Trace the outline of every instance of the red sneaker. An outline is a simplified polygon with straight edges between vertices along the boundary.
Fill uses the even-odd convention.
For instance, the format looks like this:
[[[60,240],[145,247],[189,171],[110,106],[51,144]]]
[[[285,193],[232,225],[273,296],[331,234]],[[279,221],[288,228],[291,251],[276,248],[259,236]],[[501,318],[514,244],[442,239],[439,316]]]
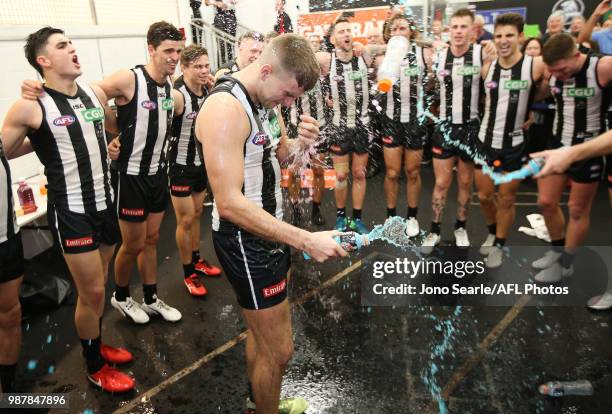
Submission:
[[[132,361],[133,356],[130,352],[125,349],[121,348],[116,348],[105,344],[101,344],[100,351],[102,358],[106,361],[110,363],[117,364],[123,364]]]
[[[205,260],[204,259],[200,259],[196,264],[195,262],[195,270],[204,274],[208,276],[218,276],[222,273],[221,269],[213,265],[212,265]]]
[[[199,277],[195,273],[190,276],[184,279],[184,282],[189,292],[193,296],[204,296],[208,293],[205,287],[199,279]]]
[[[105,364],[98,372],[88,375],[88,379],[96,386],[105,391],[114,393],[130,391],[134,388],[135,382],[129,375],[123,373],[115,368]]]

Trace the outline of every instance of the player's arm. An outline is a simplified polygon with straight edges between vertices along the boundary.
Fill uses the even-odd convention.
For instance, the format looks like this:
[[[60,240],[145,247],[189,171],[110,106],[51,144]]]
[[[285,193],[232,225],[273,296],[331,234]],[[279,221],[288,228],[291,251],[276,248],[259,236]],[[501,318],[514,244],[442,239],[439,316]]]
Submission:
[[[591,16],[589,18],[584,24],[576,40],[576,44],[582,44],[583,42],[587,42],[591,40],[592,35],[594,28],[599,20],[610,10],[610,0],[603,0],[595,9]]]
[[[284,144],[281,139],[281,144],[277,150],[277,158],[282,164],[291,154],[302,153],[308,153],[312,152],[305,149],[313,146],[319,135],[319,128],[318,121],[312,117],[307,115],[301,115],[297,130],[297,137],[293,140],[286,139],[286,132],[282,132],[285,139]],[[282,123],[281,132],[284,128],[284,123],[281,118],[278,123]],[[302,151],[295,147],[299,147],[303,149]]]
[[[113,136],[118,136],[119,132],[116,115],[114,111],[110,107],[108,104],[108,99],[105,93],[98,85],[92,84],[91,87],[101,104],[104,111],[105,117],[105,121],[104,125],[107,132],[108,132]]]
[[[225,74],[229,72],[231,70],[227,68],[221,68],[219,69],[218,69],[214,76],[215,83],[220,77],[221,77]]]
[[[603,56],[599,61],[597,65],[597,78],[599,83],[602,88],[607,88],[611,85],[612,81],[612,56]]]
[[[185,103],[182,93],[175,89],[172,89],[171,95],[173,99],[174,105],[174,113],[173,117],[179,117],[183,115]]]
[[[485,65],[483,64],[490,64],[497,56],[497,51],[495,45],[493,41],[487,41],[482,47],[482,53],[481,58],[482,56],[483,66]]]
[[[244,168],[244,142],[250,131],[250,127],[244,110],[235,98],[225,93],[219,93],[207,98],[196,120],[196,135],[202,144],[209,180],[219,215],[225,219],[253,234],[266,239],[288,244],[295,248],[305,251],[317,260],[322,261],[332,256],[346,254],[333,240],[331,232],[311,233],[278,220],[270,214],[247,199],[242,192]],[[224,114],[223,121],[218,118],[219,112]]]
[[[123,105],[128,103],[134,95],[135,91],[136,82],[134,73],[128,69],[123,69],[114,73],[95,83],[98,86],[103,90],[108,99],[115,99],[116,105]]]
[[[534,101],[536,102],[544,100],[551,96],[551,92],[549,83],[551,75],[546,68],[545,64],[540,56],[534,58],[532,71],[532,75],[533,79],[536,84],[536,92],[534,97]]]
[[[42,111],[37,102],[25,99],[20,99],[12,105],[7,114],[0,134],[5,153],[8,159],[14,158],[32,151],[32,147],[26,137],[29,130],[38,129],[42,121]]]

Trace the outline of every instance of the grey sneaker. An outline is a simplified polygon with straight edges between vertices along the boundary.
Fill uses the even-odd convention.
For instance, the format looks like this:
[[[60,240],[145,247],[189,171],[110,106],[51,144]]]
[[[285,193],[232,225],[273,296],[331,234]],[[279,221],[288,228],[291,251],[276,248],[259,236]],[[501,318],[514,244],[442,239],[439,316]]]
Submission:
[[[552,250],[550,250],[545,253],[545,255],[531,263],[533,268],[542,270],[548,268],[558,261],[562,254],[563,253]]]
[[[157,314],[163,317],[164,320],[171,322],[177,322],[182,318],[182,314],[176,309],[169,306],[155,295],[154,294],[155,302],[151,304],[146,304],[144,301],[141,306],[143,310],[150,315],[154,315]]]
[[[502,249],[498,246],[491,246],[489,252],[489,253],[486,259],[486,264],[487,268],[492,269],[499,267],[502,263],[503,259],[503,253]]]
[[[470,246],[470,243],[466,229],[462,227],[460,227],[454,231],[456,246],[462,248],[466,248]]]
[[[140,324],[144,324],[149,322],[149,316],[143,310],[138,303],[128,296],[125,301],[120,301],[116,300],[114,291],[110,301],[113,308],[117,309],[123,316],[130,319],[135,323]]]
[[[421,244],[420,250],[422,254],[431,254],[434,249],[439,243],[441,240],[441,236],[435,233],[429,233],[423,241],[422,246]]]
[[[537,282],[544,283],[555,283],[566,277],[569,277],[573,275],[573,266],[566,268],[562,267],[558,262],[554,262],[551,266],[547,268],[540,271],[534,278]]]
[[[490,251],[491,247],[493,247],[495,240],[495,235],[490,233],[489,233],[481,246],[479,251],[481,255],[488,255]]]

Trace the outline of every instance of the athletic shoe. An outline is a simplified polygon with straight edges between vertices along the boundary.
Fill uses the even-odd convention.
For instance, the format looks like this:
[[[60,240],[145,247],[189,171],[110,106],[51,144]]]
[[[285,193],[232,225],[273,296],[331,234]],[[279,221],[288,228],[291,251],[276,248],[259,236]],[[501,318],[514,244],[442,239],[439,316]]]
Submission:
[[[533,268],[542,270],[547,268],[551,266],[556,262],[557,262],[563,253],[552,250],[550,250],[545,253],[545,255],[531,263]]]
[[[195,270],[208,276],[218,276],[223,272],[220,268],[213,265],[212,265],[204,259],[201,259],[196,263],[194,265]]]
[[[189,293],[193,296],[197,296],[199,297],[204,296],[208,293],[205,287],[199,279],[199,277],[195,273],[184,279],[184,282],[187,288]]]
[[[119,301],[115,299],[115,291],[111,298],[111,305],[121,313],[125,317],[129,318],[135,323],[140,324],[144,324],[149,322],[149,317],[143,310],[138,303],[128,296],[125,301]]]
[[[342,232],[346,231],[347,225],[347,221],[346,217],[345,217],[340,216],[336,218],[335,229],[336,230]]]
[[[439,243],[440,243],[441,239],[440,235],[435,233],[429,233],[423,241],[423,242],[420,248],[421,253],[426,254],[430,254]]]
[[[142,306],[141,304],[143,310],[150,315],[154,315],[156,314],[162,316],[164,320],[171,322],[175,322],[179,321],[182,317],[181,313],[176,309],[169,306],[155,295],[154,296],[155,302],[151,304],[147,304],[143,301]]]
[[[369,230],[365,225],[361,219],[354,219],[350,220],[349,225],[350,230],[354,231],[360,234],[368,234]]]
[[[320,211],[320,210],[317,211],[313,210],[312,213],[312,217],[311,217],[313,224],[317,225],[318,226],[322,226],[326,224],[325,220]]]
[[[479,251],[481,255],[487,255],[490,253],[491,247],[493,247],[495,240],[495,235],[490,233],[489,233],[481,246]]]
[[[470,246],[470,244],[467,232],[465,228],[461,227],[459,228],[454,230],[454,234],[455,238],[456,246],[462,248],[466,248]]]
[[[486,259],[486,264],[487,268],[492,269],[500,267],[502,263],[503,259],[503,253],[502,249],[498,246],[493,246],[489,248],[489,253]]]
[[[419,224],[417,219],[413,217],[411,217],[407,219],[406,223],[405,234],[409,237],[414,237],[420,234],[420,229]]]
[[[130,352],[123,348],[116,348],[105,344],[101,344],[100,349],[100,354],[104,360],[110,363],[117,364],[123,364],[132,361],[133,356]]]
[[[123,373],[115,368],[112,367],[107,364],[105,364],[100,370],[93,374],[89,374],[87,377],[91,383],[105,391],[113,393],[130,391],[134,388],[135,382],[129,375]]]
[[[537,282],[544,283],[554,283],[559,282],[562,278],[569,277],[573,275],[573,266],[566,268],[562,267],[559,262],[555,262],[549,267],[540,271],[534,278]]]
[[[298,397],[285,399],[279,401],[279,405],[278,414],[301,414],[305,412],[308,407],[308,402],[302,398]],[[256,414],[256,404],[247,397],[246,402],[247,414]]]
[[[587,305],[590,309],[597,310],[605,310],[612,309],[612,292],[607,292],[600,296],[596,296],[592,298],[588,301]]]

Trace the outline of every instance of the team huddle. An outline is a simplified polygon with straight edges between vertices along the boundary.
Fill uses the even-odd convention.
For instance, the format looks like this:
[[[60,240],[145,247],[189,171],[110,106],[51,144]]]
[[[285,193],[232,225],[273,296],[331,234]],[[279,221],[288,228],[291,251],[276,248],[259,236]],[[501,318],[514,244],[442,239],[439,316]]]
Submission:
[[[458,187],[454,236],[457,247],[471,246],[466,226],[474,181],[489,233],[480,248],[489,269],[502,266],[503,247],[514,224],[518,180],[496,186],[482,168],[482,163],[502,174],[519,169],[527,162],[530,137],[526,133],[533,101],[553,98],[556,108],[554,136],[546,148],[577,145],[606,132],[612,64],[612,58],[579,50],[572,35],[556,34],[544,44],[541,58],[522,54],[524,18],[514,13],[497,16],[492,42],[476,44],[470,36],[475,14],[462,8],[451,16],[449,43],[419,41],[413,20],[400,14],[387,21],[390,36],[404,36],[410,44],[391,90],[385,94],[374,91],[371,71],[382,63],[385,45],[354,46],[349,20],[339,17],[330,28],[331,51],[318,51],[305,37],[289,34],[267,38],[250,32],[240,37],[236,59],[213,78],[206,49],[195,44],[184,48],[180,31],[167,22],[153,23],[147,34],[149,64],[119,71],[91,85],[77,80],[82,73],[76,49],[62,30],[46,27],[29,36],[24,50],[28,61],[41,75],[45,83],[25,81],[23,95],[5,116],[0,147],[0,270],[0,373],[4,392],[11,391],[21,342],[19,288],[24,270],[21,240],[14,213],[8,160],[35,150],[48,178],[48,219],[56,245],[60,247],[78,291],[75,322],[90,382],[105,391],[120,392],[134,389],[135,380],[115,367],[134,358],[128,350],[102,343],[101,332],[108,268],[120,240],[114,263],[115,288],[110,304],[134,323],[145,324],[155,314],[172,323],[181,320],[181,312],[157,296],[157,248],[160,226],[170,197],[177,218],[176,241],[183,269],[184,283],[190,295],[203,296],[208,293],[198,274],[218,276],[222,270],[200,257],[200,220],[207,188],[214,194],[211,229],[214,248],[222,268],[234,290],[247,325],[246,358],[249,389],[247,408],[253,412],[303,412],[308,404],[299,398],[279,401],[283,373],[294,351],[287,291],[291,246],[320,261],[347,254],[333,239],[341,231],[369,232],[361,214],[366,194],[368,159],[378,141],[383,147],[387,217],[397,216],[399,180],[403,169],[407,178],[406,236],[415,237],[422,233],[418,218],[422,186],[420,169],[425,146],[431,144],[435,182],[431,201],[432,222],[420,250],[429,254],[441,240],[441,223],[454,170]],[[568,173],[538,180],[539,201],[552,241],[552,250],[535,263],[537,281],[553,283],[572,273],[573,253],[586,237],[591,206],[605,167],[602,157],[573,164]],[[320,209],[326,155],[330,153],[335,171],[336,222],[334,231],[311,232],[284,222],[281,168],[298,149],[309,154],[314,176],[312,220],[317,227],[326,225]],[[135,264],[142,281],[143,303],[132,300],[128,283]],[[568,224],[558,204],[569,179],[571,183]],[[295,218],[299,214],[297,178],[292,177],[289,192]],[[350,186],[353,214],[345,213]],[[182,75],[171,80],[179,65]],[[107,104],[114,99],[116,114]]]

